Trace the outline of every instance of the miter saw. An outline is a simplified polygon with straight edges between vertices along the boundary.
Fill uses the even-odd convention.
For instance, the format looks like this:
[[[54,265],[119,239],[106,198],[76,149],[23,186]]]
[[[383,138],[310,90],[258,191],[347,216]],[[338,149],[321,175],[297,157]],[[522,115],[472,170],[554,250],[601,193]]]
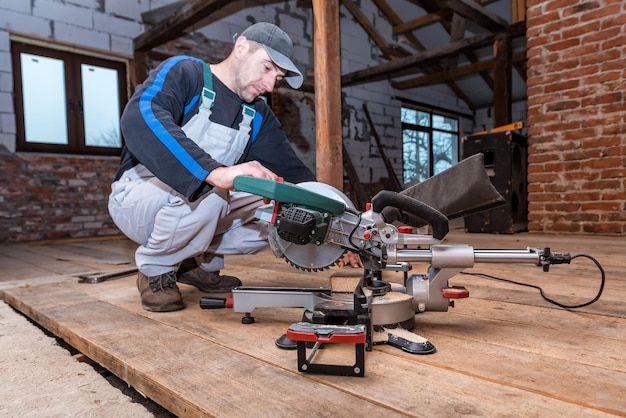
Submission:
[[[566,253],[552,253],[549,248],[528,248],[524,250],[477,250],[468,245],[449,245],[441,243],[448,232],[448,216],[413,196],[420,192],[408,189],[400,193],[384,190],[375,195],[364,212],[359,212],[343,193],[330,185],[314,182],[294,184],[239,175],[234,182],[234,189],[266,197],[273,202],[257,209],[255,216],[271,224],[269,243],[275,255],[297,268],[309,271],[321,271],[337,263],[348,251],[358,254],[364,267],[363,275],[355,286],[347,291],[331,288],[239,287],[232,290],[233,311],[245,313],[242,323],[253,323],[252,311],[256,308],[279,307],[305,308],[302,321],[292,325],[276,343],[281,348],[297,348],[300,371],[363,376],[363,350],[370,350],[374,344],[387,343],[412,354],[431,354],[436,348],[426,339],[412,332],[416,313],[427,311],[447,311],[456,299],[469,297],[469,293],[463,286],[449,286],[448,279],[477,263],[533,263],[547,271],[552,264],[570,263],[572,256]],[[357,363],[351,366],[317,365],[311,362],[314,352],[325,343],[346,342],[355,343]],[[456,216],[479,210],[481,205],[467,200],[464,205],[447,205],[446,211]],[[404,272],[404,284],[384,282],[381,274],[386,270]],[[412,262],[430,263],[427,274],[409,274]],[[502,199],[489,191],[481,198],[491,208]],[[430,233],[418,233],[418,226],[429,224]],[[312,354],[306,357],[306,347],[314,342]],[[478,163],[483,175],[482,158]],[[471,187],[465,187],[473,195]]]

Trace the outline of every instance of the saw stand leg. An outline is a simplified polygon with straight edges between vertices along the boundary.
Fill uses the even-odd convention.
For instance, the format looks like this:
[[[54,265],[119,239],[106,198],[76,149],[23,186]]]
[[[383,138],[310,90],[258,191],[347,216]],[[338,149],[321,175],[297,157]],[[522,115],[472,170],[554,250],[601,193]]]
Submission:
[[[251,324],[255,323],[255,318],[250,314],[252,313],[246,312],[244,318],[243,316],[241,320],[242,324]]]

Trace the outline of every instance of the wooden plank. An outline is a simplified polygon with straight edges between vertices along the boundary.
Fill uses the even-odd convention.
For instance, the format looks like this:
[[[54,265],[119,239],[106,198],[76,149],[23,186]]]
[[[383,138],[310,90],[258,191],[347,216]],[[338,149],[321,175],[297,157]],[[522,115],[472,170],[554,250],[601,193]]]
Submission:
[[[480,248],[523,249],[528,246],[550,246],[555,252],[591,252],[607,269],[606,293],[595,305],[571,312],[545,304],[535,290],[475,277],[455,276],[450,283],[467,285],[472,296],[459,302],[448,312],[428,312],[417,315],[415,332],[428,338],[437,346],[437,353],[427,356],[415,356],[381,344],[366,354],[366,375],[363,379],[297,373],[295,352],[276,349],[274,340],[301,317],[302,309],[256,309],[254,325],[241,324],[242,314],[229,309],[201,310],[197,304],[203,294],[190,286],[180,285],[188,308],[182,311],[158,314],[142,310],[133,276],[99,284],[80,284],[72,277],[55,284],[35,283],[3,289],[2,298],[153,399],[179,415],[279,416],[284,415],[351,416],[355,413],[379,413],[384,416],[519,415],[626,416],[626,350],[626,310],[622,307],[626,291],[626,261],[623,256],[626,245],[622,237],[472,234],[452,230],[446,241],[464,243]],[[598,283],[592,263],[553,266],[548,274],[533,265],[481,264],[471,269],[544,286],[554,297],[580,297],[593,293]],[[245,285],[318,287],[327,284],[331,274],[356,271],[334,268],[317,273],[302,272],[275,258],[269,250],[255,255],[227,257],[224,272],[240,276]],[[8,252],[0,245],[1,262],[10,267],[10,260],[45,259],[46,246],[16,245]],[[326,347],[320,354],[322,359],[346,358],[350,347]],[[110,253],[134,252],[134,245],[112,240]],[[385,272],[385,279],[402,282],[402,273]],[[413,272],[425,270],[425,263],[415,263]]]
[[[406,355],[396,349],[380,345],[367,354],[367,376],[363,379],[305,375],[295,371],[295,352],[275,349],[273,341],[295,317],[286,316],[284,311],[266,310],[257,315],[257,324],[249,326],[238,323],[241,314],[223,310],[202,311],[191,303],[186,310],[167,314],[156,314],[141,310],[133,280],[125,280],[93,286],[69,284],[10,291],[8,300],[30,316],[132,385],[173,412],[191,416],[205,414],[229,415],[306,414],[324,398],[325,408],[320,416],[350,416],[355,413],[403,414],[414,416],[447,414],[451,407],[484,416],[504,413],[498,399],[516,399],[525,404],[525,412],[538,414],[547,410],[577,413],[583,410],[590,416],[598,416],[599,410],[594,404],[586,405],[553,397],[549,390],[539,394],[504,375],[503,381],[481,373],[473,375],[435,356],[426,357]],[[447,349],[452,356],[464,355],[465,360],[473,358],[457,341]],[[531,369],[533,378],[546,375],[540,362]],[[420,397],[415,396],[414,376],[429,384],[419,386]],[[457,321],[451,332],[466,331],[469,324]],[[185,293],[188,302],[195,302],[200,295],[193,290]],[[479,336],[490,324],[471,328]],[[514,351],[504,355],[512,359],[520,357]],[[280,405],[270,401],[280,394]],[[207,382],[211,382],[211,395],[207,395]],[[498,359],[504,354],[496,352]]]
[[[95,299],[68,287],[54,286],[35,292],[27,290],[8,293],[8,302],[60,337],[175,414],[181,416],[264,416],[289,414],[305,416],[314,411],[322,416],[331,416],[329,410],[315,411],[320,399],[332,405],[350,405],[352,413],[365,414],[372,413],[389,414],[393,412],[326,385],[321,385],[314,380],[300,378],[297,373],[279,368],[241,352],[237,352],[173,326],[163,326],[161,318],[180,323],[187,321],[186,312],[168,314],[152,318],[135,314]],[[279,397],[280,403],[268,402],[267,389]]]
[[[40,247],[31,246],[27,245],[8,245],[2,247],[2,253],[5,255],[20,261],[21,271],[25,274],[19,274],[15,269],[2,274],[7,274],[8,278],[14,279],[18,278],[21,279],[34,278],[44,276],[48,276],[52,273],[61,275],[76,274],[85,271],[87,266],[64,262],[57,257],[58,254],[54,251],[49,251],[41,250]]]
[[[88,245],[66,244],[47,245],[46,252],[54,252],[59,260],[68,260],[87,263],[92,263],[96,261],[101,264],[110,264],[114,265],[129,264],[133,262],[133,259],[128,257],[128,255],[121,255],[107,250],[103,247],[97,248]]]
[[[316,172],[318,181],[331,185],[339,190],[343,190],[343,170],[341,112],[341,86],[340,71],[336,70],[341,67],[340,53],[339,0],[313,0],[314,38],[314,54],[316,142]]]

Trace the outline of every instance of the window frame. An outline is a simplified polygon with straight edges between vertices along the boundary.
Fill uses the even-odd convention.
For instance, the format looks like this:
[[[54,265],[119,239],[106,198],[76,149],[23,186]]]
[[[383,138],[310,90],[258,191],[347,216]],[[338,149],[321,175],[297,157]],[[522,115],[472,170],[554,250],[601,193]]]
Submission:
[[[14,86],[14,98],[16,125],[16,151],[23,152],[59,153],[85,155],[104,155],[119,156],[124,145],[124,141],[122,136],[120,147],[109,147],[87,146],[84,129],[84,114],[82,110],[82,83],[80,70],[82,64],[92,65],[118,71],[119,118],[128,100],[127,76],[128,72],[128,61],[106,57],[102,54],[90,54],[61,48],[57,49],[32,43],[19,39],[11,39],[11,50]],[[66,98],[67,132],[67,144],[59,144],[27,142],[25,130],[25,118],[22,83],[21,53],[36,55],[64,61],[64,77]]]
[[[429,114],[429,119],[428,126],[416,125],[401,120],[402,141],[403,151],[403,181],[406,182],[405,167],[404,160],[405,130],[410,130],[416,132],[422,132],[428,134],[428,174],[427,178],[434,176],[435,166],[433,146],[433,132],[440,132],[448,134],[455,135],[457,139],[456,148],[456,161],[454,164],[458,163],[460,158],[461,132],[461,121],[459,116],[448,112],[430,107],[419,105],[402,100],[401,109],[409,109]],[[457,124],[457,131],[447,130],[433,127],[433,116],[439,116],[456,120]]]

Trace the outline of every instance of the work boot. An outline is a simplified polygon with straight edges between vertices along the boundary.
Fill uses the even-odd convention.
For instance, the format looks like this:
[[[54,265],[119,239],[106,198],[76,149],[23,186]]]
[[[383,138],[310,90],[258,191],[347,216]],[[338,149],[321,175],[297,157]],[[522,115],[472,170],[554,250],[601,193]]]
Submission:
[[[242,282],[237,278],[233,276],[221,275],[219,271],[209,272],[198,266],[198,267],[192,269],[184,272],[178,276],[178,282],[194,286],[205,293],[225,293],[230,292],[233,288],[241,286]]]
[[[176,283],[176,279],[175,272],[170,272],[156,276],[148,277],[139,271],[137,279],[137,285],[141,296],[142,306],[145,310],[157,312],[165,312],[183,309],[184,305],[180,291]]]

